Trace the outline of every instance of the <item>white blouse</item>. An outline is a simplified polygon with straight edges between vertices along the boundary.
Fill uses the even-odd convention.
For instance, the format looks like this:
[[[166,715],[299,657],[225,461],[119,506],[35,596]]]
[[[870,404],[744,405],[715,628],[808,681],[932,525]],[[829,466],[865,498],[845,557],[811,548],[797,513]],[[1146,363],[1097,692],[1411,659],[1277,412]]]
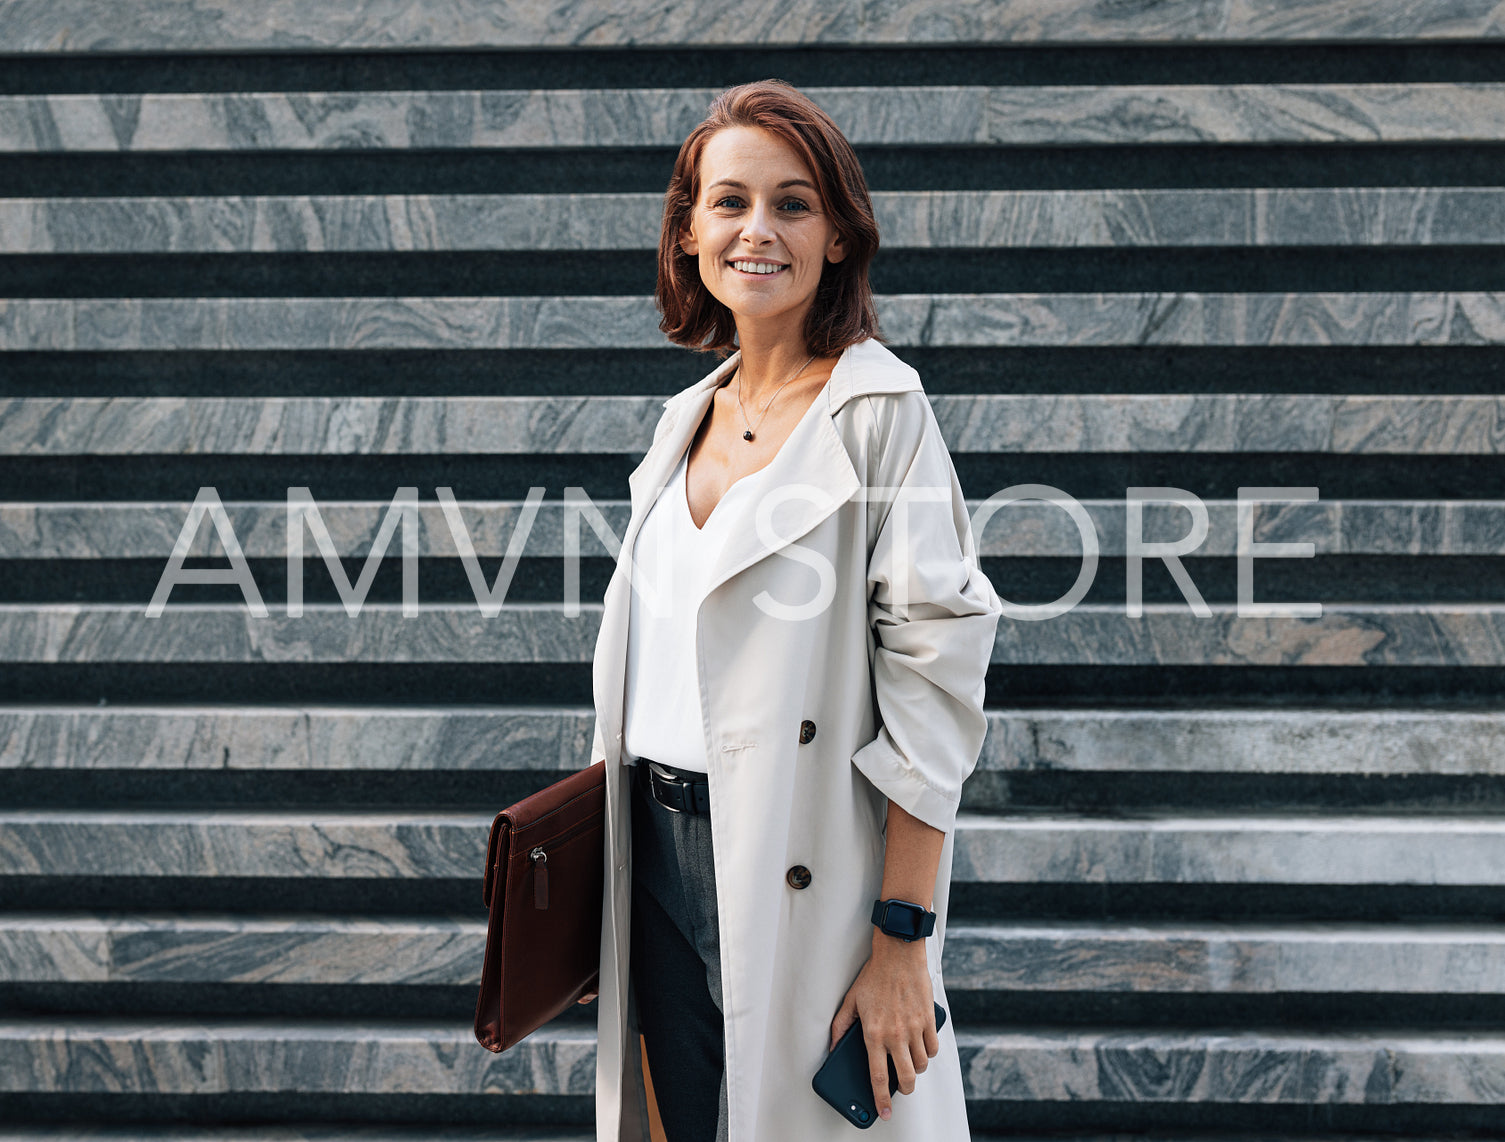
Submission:
[[[702,529],[697,529],[690,514],[687,487],[688,449],[643,521],[633,552],[636,566],[630,600],[622,760],[631,765],[642,756],[681,768],[704,772],[709,769],[698,683],[696,648],[696,612],[704,596],[714,557],[734,529],[749,525],[756,492],[767,465],[736,480],[717,503]]]

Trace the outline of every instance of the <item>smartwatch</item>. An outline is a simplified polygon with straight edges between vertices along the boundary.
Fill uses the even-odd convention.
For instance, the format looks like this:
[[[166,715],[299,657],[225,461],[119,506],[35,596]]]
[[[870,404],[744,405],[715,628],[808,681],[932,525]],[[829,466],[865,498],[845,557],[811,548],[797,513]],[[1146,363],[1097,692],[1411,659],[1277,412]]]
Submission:
[[[874,925],[884,932],[907,942],[926,937],[933,933],[936,919],[935,912],[926,910],[920,904],[895,898],[875,900],[871,918]]]

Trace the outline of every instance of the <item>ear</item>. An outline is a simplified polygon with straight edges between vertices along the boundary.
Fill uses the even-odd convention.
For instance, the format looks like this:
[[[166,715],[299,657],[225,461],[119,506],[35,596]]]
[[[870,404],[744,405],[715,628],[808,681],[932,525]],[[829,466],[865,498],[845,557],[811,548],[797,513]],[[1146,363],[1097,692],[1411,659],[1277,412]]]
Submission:
[[[844,260],[850,250],[850,246],[845,237],[838,233],[828,245],[825,257],[827,262],[836,263]]]
[[[698,241],[694,236],[691,226],[687,225],[681,229],[678,240],[679,246],[687,256],[698,256]]]

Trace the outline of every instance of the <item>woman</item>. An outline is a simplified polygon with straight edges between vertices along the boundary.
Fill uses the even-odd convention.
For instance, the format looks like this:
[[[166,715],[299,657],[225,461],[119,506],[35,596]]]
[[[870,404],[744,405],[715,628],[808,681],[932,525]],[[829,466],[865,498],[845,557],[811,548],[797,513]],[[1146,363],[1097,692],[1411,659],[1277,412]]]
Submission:
[[[883,1136],[905,1142],[955,1142],[969,1138],[953,1022],[935,1028],[934,1004],[949,1012],[940,972],[957,800],[984,740],[983,682],[1002,605],[978,565],[963,497],[919,376],[881,344],[867,274],[879,237],[856,154],[828,116],[788,84],[772,80],[727,89],[682,145],[666,197],[656,294],[666,335],[683,346],[735,352],[697,384],[667,400],[648,453],[629,479],[633,508],[604,604],[594,663],[596,718],[592,757],[607,762],[607,837],[598,1018],[597,1137],[602,1142],[648,1138],[638,1033],[641,1029],[667,1142],[816,1142],[849,1138],[852,1127],[814,1093],[810,1081],[839,1036],[860,1017]],[[935,925],[923,939],[892,934],[904,915]],[[888,1094],[889,1059],[899,1078],[898,1096]]]

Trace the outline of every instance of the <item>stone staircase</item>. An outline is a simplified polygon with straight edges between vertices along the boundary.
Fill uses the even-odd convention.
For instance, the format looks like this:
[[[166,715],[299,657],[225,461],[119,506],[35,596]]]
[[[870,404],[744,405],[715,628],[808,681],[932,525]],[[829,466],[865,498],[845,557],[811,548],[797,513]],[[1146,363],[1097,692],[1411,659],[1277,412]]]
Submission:
[[[859,145],[883,229],[874,275],[885,336],[921,373],[972,503],[1015,484],[1049,484],[1082,506],[1014,503],[977,536],[985,570],[1012,604],[1048,604],[1078,581],[1087,520],[1096,569],[1075,607],[1047,621],[1003,618],[988,681],[989,735],[959,816],[945,969],[977,1137],[1263,1141],[1505,1138],[1505,24],[1495,3],[1173,0],[728,6],[336,3],[0,0],[0,329],[0,1138],[580,1142],[592,1137],[595,1009],[575,1010],[499,1057],[475,1045],[470,1026],[484,937],[479,877],[492,813],[587,761],[592,721],[589,663],[613,554],[587,526],[578,616],[566,606],[564,489],[581,488],[620,536],[628,474],[646,448],[662,401],[715,363],[664,344],[651,302],[660,197],[677,145],[721,85],[776,74],[812,93]],[[1131,618],[1125,490],[1169,485],[1202,500],[1207,534],[1178,575],[1149,557]],[[160,616],[148,607],[201,488],[221,500],[266,614],[227,581],[178,585]],[[1318,498],[1257,506],[1254,541],[1311,544],[1311,557],[1255,560],[1254,599],[1322,603],[1320,616],[1239,615],[1239,489],[1317,488]],[[302,614],[289,614],[288,488],[309,487],[344,581],[306,539]],[[1147,504],[1144,539],[1176,541],[1196,522],[1180,504]],[[229,565],[207,517],[187,552],[190,569]],[[474,601],[511,555],[506,602],[488,616]],[[417,561],[419,609],[404,615],[401,534]],[[416,488],[408,525],[385,531],[395,492]]]

